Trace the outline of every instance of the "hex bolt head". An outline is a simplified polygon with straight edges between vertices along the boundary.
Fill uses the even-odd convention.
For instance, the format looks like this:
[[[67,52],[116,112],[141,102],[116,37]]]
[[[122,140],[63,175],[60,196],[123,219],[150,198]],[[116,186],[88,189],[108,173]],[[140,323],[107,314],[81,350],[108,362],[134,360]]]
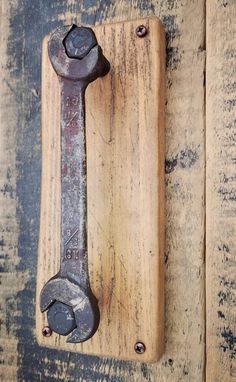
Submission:
[[[97,40],[95,35],[92,29],[87,27],[79,27],[75,25],[74,24],[64,39],[63,43],[65,47],[66,53],[68,57],[73,58],[81,59],[86,56],[95,45],[97,45]]]
[[[52,335],[52,331],[50,327],[48,326],[44,326],[46,327],[43,327],[42,331],[42,335],[45,337],[50,337]]]
[[[143,354],[145,352],[146,348],[144,344],[145,343],[139,342],[138,342],[134,345],[134,349],[137,354]]]
[[[65,336],[72,332],[76,327],[76,325],[74,313],[72,308],[68,305],[57,301],[51,305],[47,313],[48,323],[51,329],[55,332],[61,335]]]
[[[139,25],[136,29],[136,35],[139,37],[143,37],[147,35],[148,31],[147,27],[144,25]]]

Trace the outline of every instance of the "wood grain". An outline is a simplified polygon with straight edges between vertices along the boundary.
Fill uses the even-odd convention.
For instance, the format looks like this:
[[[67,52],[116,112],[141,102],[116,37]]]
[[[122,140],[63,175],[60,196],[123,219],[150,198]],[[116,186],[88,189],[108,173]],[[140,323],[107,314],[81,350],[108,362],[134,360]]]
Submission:
[[[82,0],[50,0],[12,0],[0,3],[1,17],[1,40],[0,44],[1,76],[7,79],[0,87],[0,109],[3,113],[0,126],[5,158],[1,181],[8,188],[13,184],[16,210],[4,220],[1,213],[1,238],[8,240],[8,247],[3,247],[2,252],[9,256],[2,262],[1,275],[6,278],[0,289],[0,307],[1,317],[0,336],[1,340],[0,367],[2,380],[12,381],[83,382],[144,382],[203,381],[205,372],[204,310],[204,198],[205,138],[204,117],[205,23],[205,0],[182,1],[132,0]],[[41,45],[43,37],[59,25],[73,22],[91,25],[143,17],[155,15],[161,19],[165,27],[167,44],[166,159],[166,239],[165,262],[165,351],[160,361],[153,364],[120,361],[101,357],[95,357],[49,349],[38,345],[35,336],[35,297],[39,219],[41,148],[40,123],[40,93]],[[1,188],[1,196],[4,197],[5,188]],[[6,227],[6,221],[14,228]],[[8,141],[13,147],[9,150]]]
[[[235,100],[236,92],[236,69],[235,65],[236,53],[236,28],[235,24],[236,12],[236,3],[232,1],[217,1],[207,1],[207,46],[207,62],[206,69],[207,73],[206,94],[206,219],[206,306],[207,328],[206,336],[207,350],[207,382],[227,382],[236,380],[236,322],[235,287],[236,263],[235,259],[236,251],[236,209],[235,204],[236,196],[235,157],[236,153],[235,144],[236,125],[235,120],[236,104]]]
[[[47,50],[48,37],[44,40],[42,64],[42,169],[40,233],[39,242],[37,287],[36,310],[36,332],[39,344],[81,353],[142,361],[156,361],[162,353],[164,342],[164,268],[164,158],[165,42],[163,30],[159,19],[152,18],[94,27],[98,41],[111,65],[110,73],[105,77],[96,81],[89,86],[86,93],[86,118],[88,177],[88,236],[89,270],[92,289],[98,299],[101,316],[99,329],[91,339],[82,344],[66,344],[66,338],[55,334],[49,338],[42,337],[42,328],[47,322],[46,313],[41,314],[39,310],[39,294],[44,284],[59,271],[58,262],[60,254],[60,95],[59,81],[49,61]],[[135,29],[143,23],[149,30],[145,38],[136,37]],[[134,352],[134,344],[139,341],[145,342],[146,352],[140,355]]]

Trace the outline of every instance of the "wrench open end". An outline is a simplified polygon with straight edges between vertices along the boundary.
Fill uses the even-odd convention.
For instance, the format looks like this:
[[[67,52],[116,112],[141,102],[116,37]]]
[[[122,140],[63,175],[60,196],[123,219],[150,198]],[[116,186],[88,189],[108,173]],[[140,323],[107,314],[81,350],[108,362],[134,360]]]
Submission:
[[[102,50],[100,46],[96,44],[84,55],[82,59],[74,58],[76,57],[71,58],[68,54],[66,49],[64,45],[64,41],[69,35],[74,28],[70,26],[64,26],[66,27],[58,28],[51,36],[48,46],[49,57],[52,65],[58,76],[75,81],[83,82],[87,85],[96,79],[105,75],[109,72],[110,68],[110,63],[103,54]],[[91,28],[80,28],[82,29],[86,29],[91,32]]]
[[[46,311],[52,304],[53,302],[58,301],[73,307],[70,301],[76,300],[79,304],[86,296],[83,290],[79,286],[65,278],[58,277],[54,277],[49,280],[44,286],[41,292],[40,297],[40,308],[42,312]]]
[[[76,343],[83,342],[91,338],[96,331],[98,327],[100,319],[100,315],[97,300],[93,294],[88,295],[82,288],[67,279],[58,277],[50,279],[45,285],[41,292],[40,299],[40,308],[42,312],[46,311],[48,308],[48,316],[52,317],[50,326],[53,331],[61,335],[65,335],[69,334],[67,331],[67,320],[71,321],[71,317],[66,313],[62,323],[62,312],[60,309],[57,313],[50,314],[50,309],[53,310],[53,305],[59,302],[60,303],[72,308],[75,319],[74,325],[70,325],[73,329],[72,334],[68,337],[67,342]],[[59,330],[58,319],[60,319],[60,328]]]

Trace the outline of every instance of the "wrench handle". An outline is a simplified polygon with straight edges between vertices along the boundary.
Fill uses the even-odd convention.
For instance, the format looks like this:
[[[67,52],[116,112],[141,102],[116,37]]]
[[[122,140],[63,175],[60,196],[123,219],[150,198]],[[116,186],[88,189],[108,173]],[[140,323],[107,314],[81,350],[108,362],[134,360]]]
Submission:
[[[83,82],[68,80],[70,79],[60,78],[61,92],[61,264],[60,275],[66,277],[70,275],[78,280],[80,284],[86,287],[89,285],[88,272],[87,231],[87,171],[86,148],[85,106],[85,91],[86,87]]]

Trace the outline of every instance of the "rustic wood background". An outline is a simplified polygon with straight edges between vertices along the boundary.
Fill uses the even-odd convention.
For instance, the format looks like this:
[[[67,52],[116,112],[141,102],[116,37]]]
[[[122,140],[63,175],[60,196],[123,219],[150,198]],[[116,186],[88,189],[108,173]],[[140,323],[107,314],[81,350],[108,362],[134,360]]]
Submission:
[[[153,382],[204,381],[207,360],[207,381],[226,382],[236,378],[235,289],[234,273],[235,263],[234,223],[235,209],[235,144],[235,27],[236,5],[234,0],[85,0],[81,1],[71,0],[2,0],[0,10],[1,45],[0,50],[1,69],[0,106],[0,231],[0,381],[66,381]],[[166,326],[166,351],[160,361],[154,364],[119,361],[112,359],[95,357],[42,348],[37,344],[35,336],[35,301],[39,220],[41,139],[40,130],[41,96],[40,92],[41,44],[43,37],[58,25],[74,22],[94,25],[106,22],[137,18],[154,14],[160,18],[165,26],[167,43],[166,162],[166,238],[165,266]],[[206,234],[207,286],[207,353],[205,349],[205,158],[207,158],[207,230]],[[205,67],[207,71],[207,116],[205,125]],[[205,54],[207,49],[207,62],[205,66]]]
[[[236,1],[207,1],[206,26],[206,40],[207,52],[206,71],[207,75],[206,88],[206,308],[206,327],[207,381],[222,382],[236,381],[236,261],[236,190],[235,186],[236,176],[235,166],[236,154],[236,58]]]

